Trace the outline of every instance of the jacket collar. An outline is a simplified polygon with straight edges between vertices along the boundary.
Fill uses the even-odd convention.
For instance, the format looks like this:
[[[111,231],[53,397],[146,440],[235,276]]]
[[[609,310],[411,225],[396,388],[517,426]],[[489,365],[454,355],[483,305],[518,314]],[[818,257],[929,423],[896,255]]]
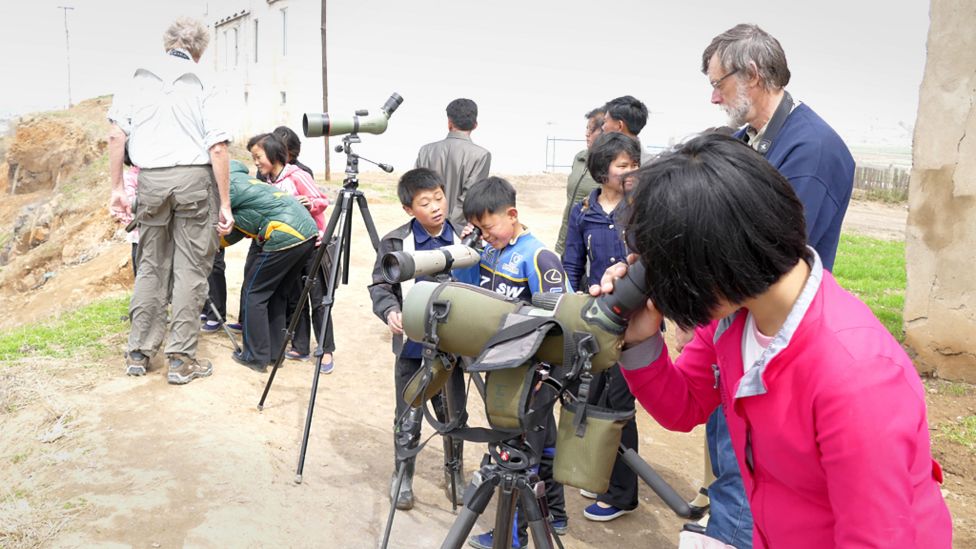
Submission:
[[[449,131],[447,138],[451,138],[460,139],[468,141],[471,141],[470,132],[465,132],[456,130],[454,131]]]
[[[771,342],[752,366],[743,376],[739,382],[735,398],[740,398],[767,394],[767,388],[763,380],[763,375],[769,362],[784,350],[789,344],[795,334],[821,287],[823,276],[823,268],[821,260],[815,250],[808,246],[808,256],[811,261],[811,270],[806,282],[784,323]],[[714,343],[725,332],[742,313],[744,325],[744,313],[742,309],[721,320],[714,336]],[[735,342],[741,347],[742,342]]]

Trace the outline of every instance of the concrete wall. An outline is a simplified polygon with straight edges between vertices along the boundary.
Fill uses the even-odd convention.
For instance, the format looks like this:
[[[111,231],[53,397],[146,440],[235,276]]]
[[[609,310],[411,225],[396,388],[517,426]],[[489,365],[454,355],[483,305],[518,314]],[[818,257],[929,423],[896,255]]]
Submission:
[[[969,0],[932,0],[925,72],[920,92],[918,115],[915,130],[906,247],[908,280],[905,307],[906,344],[916,354],[915,361],[920,371],[933,373],[944,378],[976,382],[976,104],[976,3]]]
[[[301,138],[303,143],[300,159],[319,175],[324,174],[324,143],[322,138],[306,140],[302,133],[302,115],[306,112],[321,112],[322,106],[321,38],[320,30],[321,2],[317,0],[217,0],[210,3],[208,21],[214,33],[211,42],[215,70],[229,99],[236,124],[235,138],[243,145],[250,136],[270,131],[280,125],[290,126]]]

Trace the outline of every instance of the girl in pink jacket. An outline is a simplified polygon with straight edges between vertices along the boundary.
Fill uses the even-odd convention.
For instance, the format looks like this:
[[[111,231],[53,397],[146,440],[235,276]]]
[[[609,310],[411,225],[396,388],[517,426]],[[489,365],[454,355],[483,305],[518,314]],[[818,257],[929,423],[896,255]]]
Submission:
[[[940,491],[941,469],[932,457],[922,382],[906,353],[863,303],[840,287],[806,243],[803,208],[788,182],[757,153],[737,140],[713,134],[699,137],[637,172],[638,182],[628,241],[645,265],[649,302],[631,318],[620,363],[632,392],[657,421],[670,430],[687,431],[704,422],[720,402],[723,408],[755,521],[753,538],[755,548],[824,549],[830,547],[944,549],[951,548],[951,518]],[[696,327],[695,337],[673,364],[659,330],[663,314],[685,328]],[[626,274],[626,267],[618,263],[591,292],[612,291],[612,279]]]

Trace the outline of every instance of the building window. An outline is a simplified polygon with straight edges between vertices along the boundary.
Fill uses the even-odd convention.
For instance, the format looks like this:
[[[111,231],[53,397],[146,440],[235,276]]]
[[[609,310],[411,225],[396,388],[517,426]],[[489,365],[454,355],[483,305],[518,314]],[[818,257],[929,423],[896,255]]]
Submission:
[[[254,34],[253,38],[254,46],[254,63],[258,63],[259,51],[259,45],[258,41],[259,33],[259,23],[256,18],[254,21]]]
[[[244,95],[244,100],[245,106],[248,102],[249,96],[249,92],[245,90]]]
[[[224,69],[226,70],[229,64],[229,44],[228,33],[225,29],[223,32],[224,52]]]
[[[239,62],[239,31],[238,27],[233,29],[234,45],[234,67],[238,66]]]
[[[280,93],[281,105],[285,105],[287,100],[287,95],[285,91],[281,91]]]
[[[287,55],[287,8],[281,8],[282,38],[282,54],[283,56]]]

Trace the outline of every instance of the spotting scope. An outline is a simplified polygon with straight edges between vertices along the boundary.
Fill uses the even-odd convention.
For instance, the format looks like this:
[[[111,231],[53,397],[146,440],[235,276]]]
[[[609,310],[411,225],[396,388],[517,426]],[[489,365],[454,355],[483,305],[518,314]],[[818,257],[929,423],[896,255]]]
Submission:
[[[328,113],[308,113],[304,114],[302,123],[304,135],[308,137],[321,137],[325,135],[333,136],[347,134],[365,133],[374,134],[382,134],[387,128],[388,120],[404,100],[398,93],[393,93],[380,110],[380,114],[370,115],[368,110],[358,110],[350,117],[333,116]]]
[[[594,297],[582,293],[568,294],[548,293],[535,295],[532,307],[485,289],[458,283],[417,282],[406,295],[403,304],[403,326],[405,334],[414,341],[424,341],[425,329],[437,302],[450,302],[447,317],[437,323],[438,348],[444,352],[473,357],[478,356],[491,337],[500,329],[503,318],[511,313],[553,317],[560,322],[565,333],[584,332],[593,336],[599,350],[591,359],[593,373],[608,369],[617,361],[622,345],[622,336],[632,313],[644,305],[647,299],[645,267],[639,262],[630,266],[625,277],[617,280],[612,293]],[[563,339],[566,334],[550,331],[534,356],[538,360],[556,366],[561,365],[564,354]]]
[[[404,251],[389,252],[384,255],[381,261],[383,277],[387,283],[395,284],[423,276],[435,276],[449,271],[453,269],[463,269],[477,264],[480,259],[480,253],[473,247],[480,237],[480,231],[476,228],[459,243],[441,247],[436,249],[410,252]]]

